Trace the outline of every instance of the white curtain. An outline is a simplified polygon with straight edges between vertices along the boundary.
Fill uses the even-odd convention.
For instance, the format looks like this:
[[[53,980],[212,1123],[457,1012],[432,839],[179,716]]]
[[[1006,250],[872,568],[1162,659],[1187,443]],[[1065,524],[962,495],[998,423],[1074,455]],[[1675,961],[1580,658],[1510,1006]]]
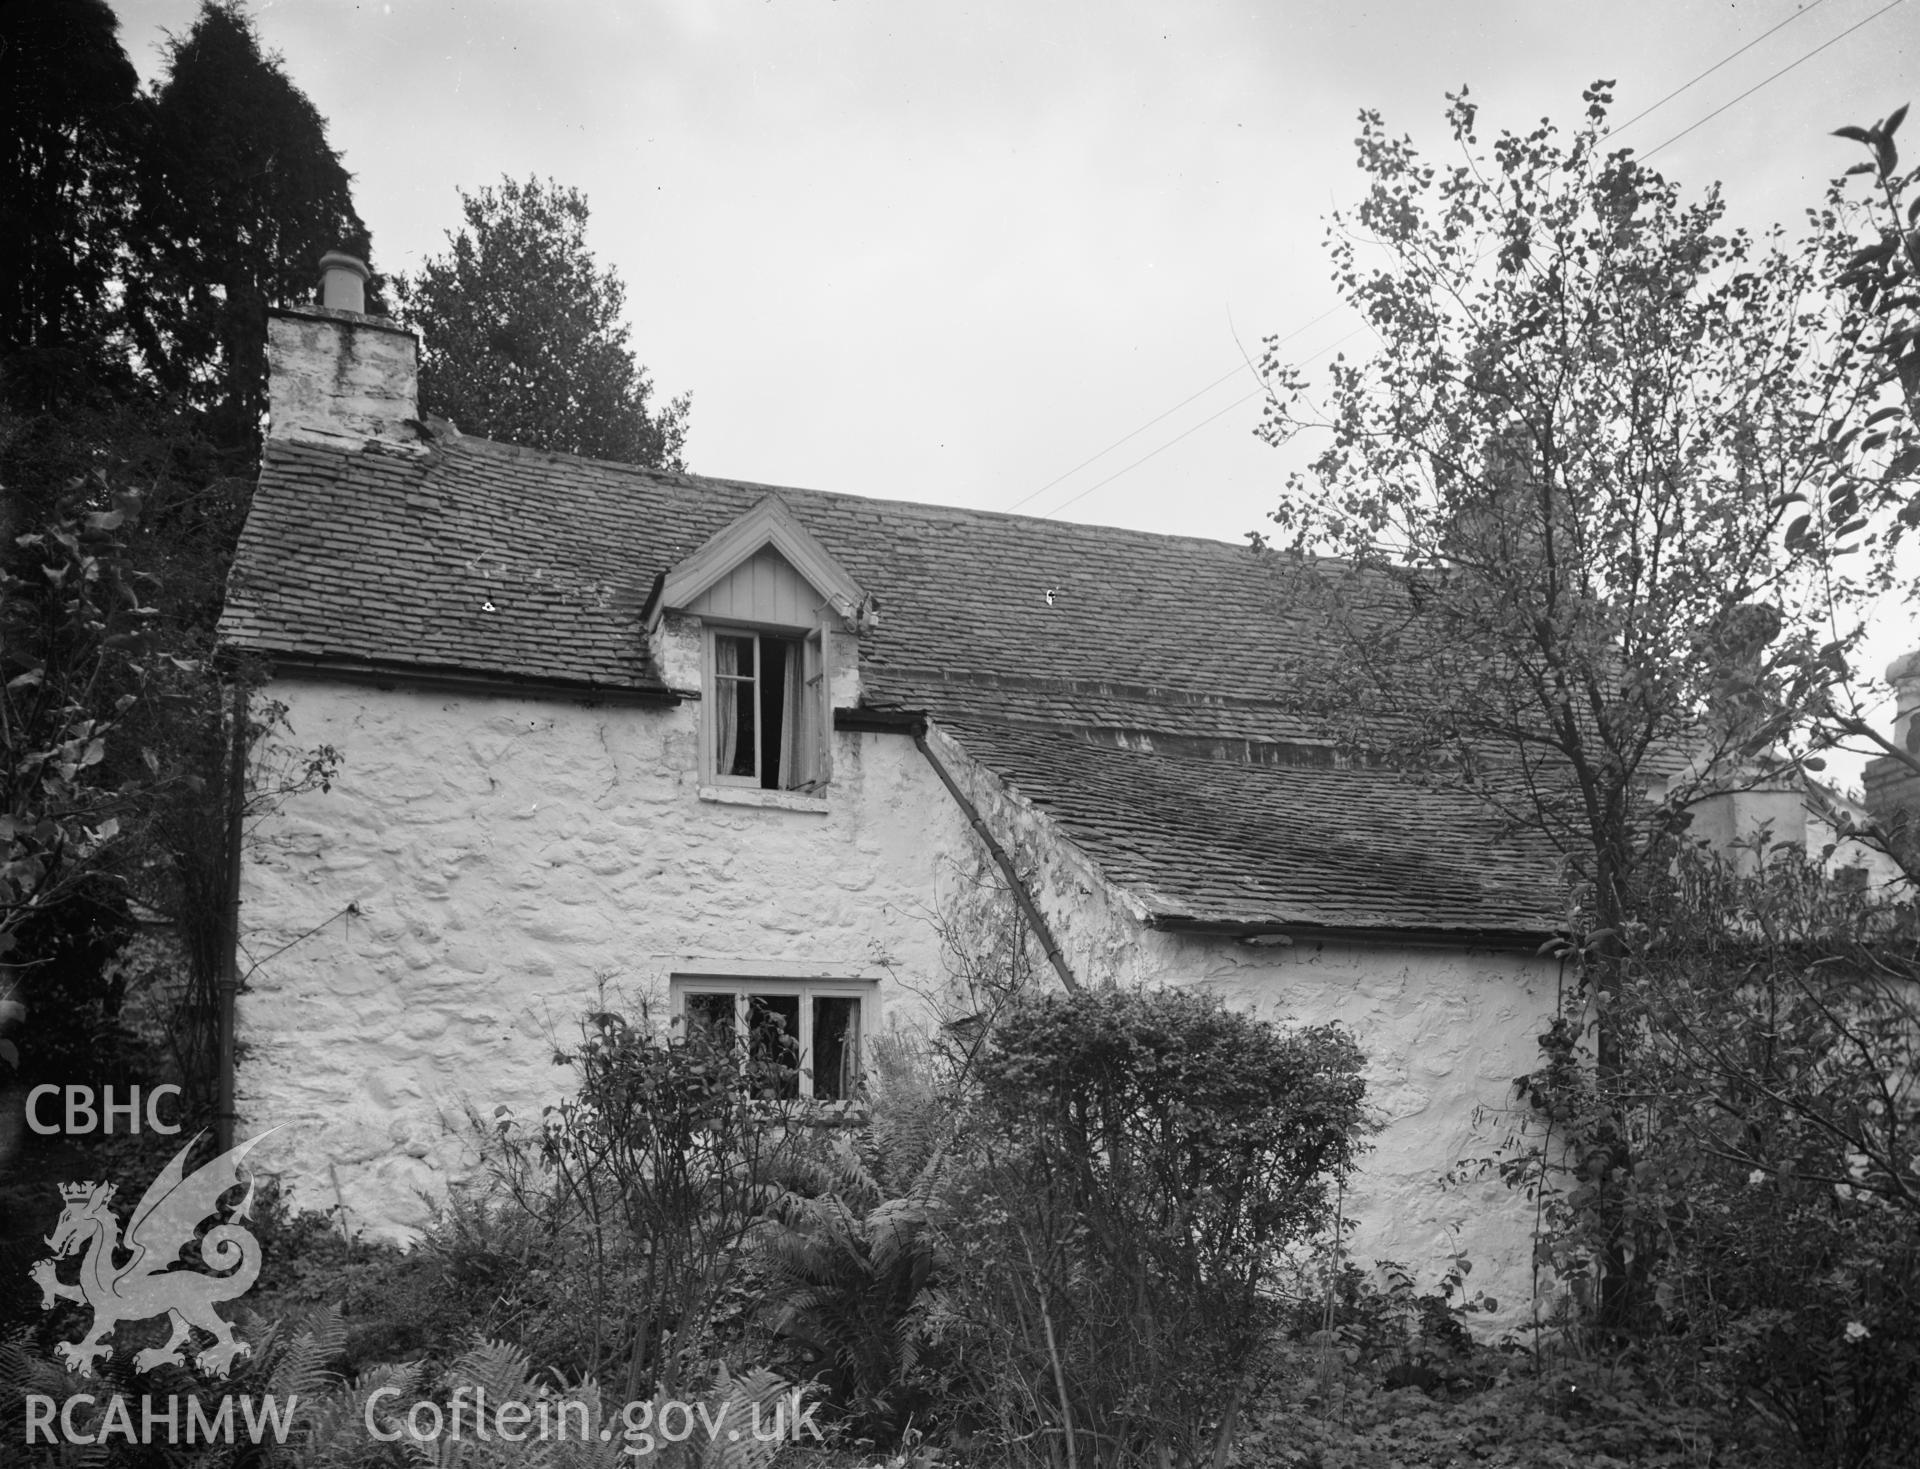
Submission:
[[[858,1002],[850,1003],[845,1043],[841,1059],[840,1097],[849,1101],[856,1097],[860,1071],[859,1063],[861,1042],[860,1025],[861,1008]]]
[[[786,651],[783,699],[782,732],[778,785],[780,789],[789,790],[807,779],[803,764],[796,764],[796,750],[801,742],[801,712],[804,706],[803,677],[798,646],[789,646]]]
[[[742,687],[738,679],[740,638],[718,635],[714,640],[715,654],[715,718],[716,746],[715,769],[718,774],[729,774],[733,771],[738,751],[738,701]]]

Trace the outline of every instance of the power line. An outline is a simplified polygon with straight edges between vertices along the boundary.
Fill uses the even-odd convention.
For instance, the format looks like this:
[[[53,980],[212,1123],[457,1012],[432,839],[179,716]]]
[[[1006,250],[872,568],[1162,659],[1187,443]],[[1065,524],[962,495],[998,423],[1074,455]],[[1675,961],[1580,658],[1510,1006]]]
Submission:
[[[1698,74],[1610,131],[1610,135],[1618,135],[1686,91],[1782,29],[1812,13],[1827,0],[1812,0],[1812,3],[1798,10],[1751,41]]]
[[[1247,364],[1241,363],[1168,409],[1007,507],[1008,512],[1017,510],[1060,483],[1181,409],[1239,374]],[[1336,305],[1277,341],[1276,345],[1291,340],[1344,309],[1344,302]]]
[[[1228,380],[1239,375],[1242,368],[1238,364],[1227,372],[1163,412],[1051,480],[1006,508],[1009,512],[1018,510],[1053,487],[1086,467]]]
[[[1901,4],[1905,0],[1894,0],[1802,55],[1679,132],[1638,156],[1649,158]],[[1006,508],[1015,511],[1240,373],[1244,362]],[[1610,131],[1609,136],[1618,135],[1787,26],[1818,9],[1826,0],[1813,1],[1702,71]],[[1263,389],[1255,389],[1153,450],[1069,498],[1043,515],[1054,515],[1124,475],[1260,394]],[[1344,309],[1346,303],[1339,303],[1276,341],[1275,346],[1289,341]],[[1341,338],[1316,357],[1360,333],[1358,329]]]
[[[1264,392],[1264,388],[1257,388],[1185,430],[1157,448],[1074,495],[1051,510],[1044,513],[1043,517],[1057,514],[1102,487],[1177,444],[1194,433]]]
[[[1190,427],[1172,439],[1076,494],[1052,509],[1042,513],[1042,519],[1055,515],[1112,481],[1123,476],[1228,413],[1266,392],[1264,384]],[[1354,329],[1305,360],[1309,362],[1334,350],[1345,342],[1368,329],[1364,326]],[[1325,319],[1324,315],[1308,326]]]
[[[1905,2],[1905,0],[1891,0],[1891,2],[1820,45],[1814,48],[1681,131],[1639,156],[1644,159],[1652,156],[1704,124],[1838,42]]]

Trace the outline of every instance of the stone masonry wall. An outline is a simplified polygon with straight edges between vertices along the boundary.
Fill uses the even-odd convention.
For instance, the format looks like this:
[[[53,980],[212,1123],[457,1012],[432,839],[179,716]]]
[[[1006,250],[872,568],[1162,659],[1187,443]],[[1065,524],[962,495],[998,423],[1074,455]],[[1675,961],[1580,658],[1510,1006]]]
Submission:
[[[346,759],[332,793],[299,796],[252,835],[243,872],[244,965],[254,965],[240,1008],[243,1130],[280,1129],[260,1152],[308,1208],[344,1203],[354,1226],[401,1236],[426,1224],[434,1201],[475,1165],[466,1116],[506,1105],[526,1121],[565,1093],[571,1076],[551,1060],[591,1005],[663,1002],[675,967],[736,962],[742,972],[878,979],[884,1027],[925,1024],[920,994],[939,985],[942,945],[931,921],[947,884],[975,855],[964,817],[906,736],[838,733],[828,813],[717,804],[698,798],[697,704],[662,711],[299,682],[278,682],[271,693],[288,705],[293,746],[337,745]],[[999,832],[1037,865],[1040,901],[1075,973],[1086,981],[1199,985],[1263,1016],[1301,1024],[1341,1021],[1368,1051],[1371,1097],[1385,1126],[1347,1203],[1354,1260],[1398,1259],[1430,1282],[1457,1246],[1475,1259],[1474,1283],[1516,1304],[1525,1296],[1528,1254],[1526,1211],[1496,1183],[1443,1191],[1436,1180],[1459,1159],[1489,1152],[1515,1077],[1536,1065],[1535,1038],[1555,999],[1552,966],[1504,953],[1312,943],[1267,947],[1158,932],[1034,811],[936,732],[933,746]]]
[[[888,979],[936,973],[940,945],[929,922],[938,853],[970,838],[953,804],[907,738],[838,734],[828,814],[712,803],[697,798],[697,704],[662,710],[447,695],[282,680],[271,693],[289,706],[292,745],[335,744],[346,758],[332,792],[297,797],[250,839],[243,872],[243,966],[255,964],[241,1003],[239,1103],[246,1129],[281,1128],[257,1156],[283,1173],[305,1208],[345,1203],[356,1225],[394,1235],[425,1224],[432,1201],[473,1164],[465,1113],[507,1105],[528,1122],[565,1093],[571,1076],[552,1061],[590,1006],[666,1002],[667,978],[683,960],[738,961],[743,973]],[[900,983],[880,984],[884,1027],[912,997]]]
[[[1348,1257],[1364,1269],[1380,1258],[1409,1266],[1424,1289],[1432,1287],[1457,1249],[1473,1261],[1471,1286],[1496,1298],[1506,1321],[1530,1299],[1532,1265],[1531,1210],[1523,1198],[1492,1178],[1442,1188],[1439,1180],[1460,1161],[1487,1157],[1515,1127],[1513,1080],[1540,1065],[1537,1039],[1556,1009],[1558,964],[1529,954],[1450,947],[1394,947],[1311,941],[1268,946],[1149,929],[1131,896],[1111,885],[1070,845],[1047,840],[1045,820],[1013,792],[976,767],[964,783],[994,830],[1012,835],[1023,854],[1037,864],[1042,906],[1071,968],[1086,982],[1187,985],[1210,990],[1229,1004],[1286,1025],[1344,1025],[1366,1052],[1369,1103],[1382,1126],[1344,1204],[1354,1226]],[[949,743],[935,738],[951,769],[964,767]]]

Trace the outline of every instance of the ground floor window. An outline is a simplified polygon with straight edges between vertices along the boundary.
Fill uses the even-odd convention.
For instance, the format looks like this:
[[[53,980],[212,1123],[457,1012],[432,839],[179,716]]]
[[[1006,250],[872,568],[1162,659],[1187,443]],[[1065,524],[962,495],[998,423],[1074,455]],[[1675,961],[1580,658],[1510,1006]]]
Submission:
[[[808,981],[700,976],[672,978],[674,1012],[690,1033],[696,1028],[724,1038],[727,1044],[756,1059],[781,1061],[795,1069],[785,1086],[783,1100],[851,1101],[857,1094],[861,1064],[861,1041],[869,1029],[867,1013],[874,1001],[874,981]]]

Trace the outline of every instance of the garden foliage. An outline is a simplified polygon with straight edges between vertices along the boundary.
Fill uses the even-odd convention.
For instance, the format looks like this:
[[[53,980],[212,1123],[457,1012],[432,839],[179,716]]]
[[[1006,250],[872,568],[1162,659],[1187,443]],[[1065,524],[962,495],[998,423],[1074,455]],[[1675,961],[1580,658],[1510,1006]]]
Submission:
[[[574,1066],[579,1084],[575,1095],[547,1112],[536,1134],[527,1138],[506,1118],[499,1127],[499,1160],[515,1206],[539,1223],[576,1270],[556,1272],[556,1284],[574,1296],[574,1336],[585,1352],[582,1368],[624,1388],[629,1399],[656,1392],[675,1397],[707,1383],[713,1362],[725,1360],[725,1325],[747,1308],[742,1294],[754,1228],[778,1195],[780,1179],[816,1144],[813,1132],[790,1116],[801,1104],[780,1102],[792,1073],[790,1049],[757,1041],[742,1054],[734,1036],[695,1026],[685,1033],[604,1010],[587,1018],[580,1046],[559,1058]]]
[[[1010,1457],[1068,1466],[1223,1462],[1257,1345],[1272,1323],[1270,1287],[1281,1252],[1327,1225],[1330,1187],[1353,1166],[1364,1130],[1359,1050],[1334,1027],[1287,1032],[1193,992],[1106,990],[1034,1001],[1003,1017],[979,1058],[977,1108],[965,1179],[955,1192],[954,1262],[942,1324],[958,1360],[949,1410]]]
[[[1908,325],[1905,306],[1869,323],[1842,302],[1852,244],[1836,214],[1817,219],[1812,241],[1734,229],[1717,189],[1689,194],[1608,135],[1612,82],[1588,88],[1584,123],[1565,135],[1550,122],[1483,141],[1477,107],[1464,91],[1449,98],[1450,158],[1433,162],[1367,111],[1356,146],[1367,186],[1357,208],[1334,216],[1328,244],[1337,287],[1380,340],[1377,352],[1333,361],[1319,385],[1269,351],[1267,438],[1318,435],[1307,473],[1293,475],[1274,518],[1292,551],[1331,555],[1298,563],[1299,600],[1328,627],[1327,653],[1303,661],[1295,686],[1352,752],[1481,801],[1498,819],[1550,842],[1572,883],[1567,928],[1579,936],[1580,1033],[1599,1081],[1583,1131],[1587,1219],[1612,1231],[1584,1261],[1604,1324],[1623,1333],[1647,1306],[1634,1200],[1621,1191],[1645,1164],[1625,1085],[1639,1018],[1618,1008],[1631,958],[1627,935],[1663,882],[1692,803],[1749,786],[1834,740],[1869,591],[1887,585],[1886,560],[1848,554],[1896,539],[1885,483],[1905,454],[1890,345]],[[1882,240],[1865,260],[1885,280],[1906,270],[1906,255]],[[1892,159],[1891,125],[1881,126],[1877,156]]]
[[[1540,1300],[1549,1312],[1558,1291],[1571,1346],[1622,1348],[1680,1397],[1749,1428],[1793,1462],[1824,1466],[1895,1464],[1920,1436],[1920,918],[1912,901],[1829,880],[1801,851],[1746,851],[1743,861],[1690,850],[1628,928],[1620,993],[1612,998],[1630,1039],[1616,1074],[1593,1068],[1585,1015],[1565,1014],[1541,1037],[1545,1064],[1519,1084],[1538,1131],[1501,1160],[1510,1181],[1530,1189],[1542,1204]],[[1634,1313],[1591,1335],[1594,1276],[1609,1240],[1621,1240]],[[1634,1166],[1620,1169],[1608,1141],[1620,1116],[1631,1125]]]
[[[819,1156],[798,1161],[788,1174],[788,1186],[756,1231],[757,1266],[767,1298],[771,1348],[780,1364],[819,1383],[847,1431],[886,1444],[940,1416],[949,1356],[932,1339],[953,1265],[951,1231],[958,1226],[949,1203],[959,1165],[955,1096],[934,1084],[923,1048],[894,1036],[878,1037],[866,1089],[872,1105],[866,1126],[837,1138]]]

